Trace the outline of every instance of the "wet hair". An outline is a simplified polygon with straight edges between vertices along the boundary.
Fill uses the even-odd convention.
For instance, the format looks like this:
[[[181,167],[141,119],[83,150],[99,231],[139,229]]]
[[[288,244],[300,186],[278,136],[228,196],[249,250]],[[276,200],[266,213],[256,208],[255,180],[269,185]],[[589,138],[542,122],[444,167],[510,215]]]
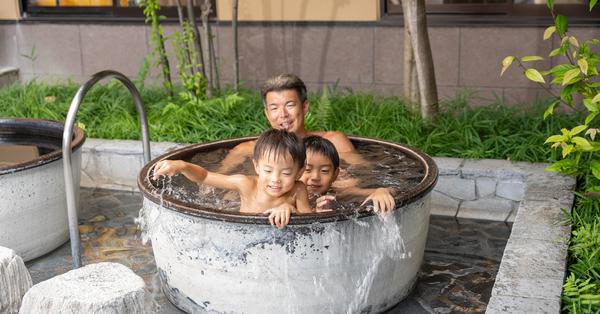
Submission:
[[[274,77],[267,79],[261,89],[261,93],[264,105],[266,105],[266,97],[267,93],[274,91],[295,90],[302,105],[307,99],[307,90],[305,85],[303,81],[297,76],[293,74],[281,74]]]
[[[300,169],[305,165],[306,155],[305,147],[301,140],[293,133],[276,129],[269,129],[260,135],[254,147],[253,159],[256,161],[263,157],[276,160],[281,157],[286,158],[288,153],[290,155],[295,164],[297,164]]]
[[[339,155],[335,147],[332,142],[322,137],[318,136],[309,136],[305,137],[303,141],[306,149],[306,151],[312,151],[320,154],[328,158],[332,163],[334,167],[334,170],[339,168],[340,161],[339,159]]]

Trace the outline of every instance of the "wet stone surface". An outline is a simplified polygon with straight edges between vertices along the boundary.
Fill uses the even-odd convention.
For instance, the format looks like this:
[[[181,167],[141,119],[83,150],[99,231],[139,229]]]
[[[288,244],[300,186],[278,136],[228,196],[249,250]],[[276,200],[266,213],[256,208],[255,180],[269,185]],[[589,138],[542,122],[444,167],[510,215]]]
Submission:
[[[512,225],[501,222],[494,222],[438,216],[431,216],[425,255],[418,281],[411,295],[386,313],[483,313],[488,302],[505,245]],[[106,261],[122,263],[144,279],[150,294],[146,302],[155,313],[183,313],[169,303],[161,291],[151,246],[142,244],[135,220],[141,206],[142,196],[138,193],[101,190],[82,189],[81,196],[80,230],[83,265]],[[58,249],[44,256],[26,263],[34,284],[67,272],[71,268],[70,246],[66,243]]]

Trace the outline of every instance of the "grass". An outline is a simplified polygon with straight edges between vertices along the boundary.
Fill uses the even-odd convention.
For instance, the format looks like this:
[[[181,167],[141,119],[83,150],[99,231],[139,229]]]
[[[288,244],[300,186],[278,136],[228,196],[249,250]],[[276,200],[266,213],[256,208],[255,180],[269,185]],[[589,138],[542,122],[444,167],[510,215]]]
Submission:
[[[348,134],[372,137],[408,144],[434,156],[505,159],[534,162],[547,162],[555,159],[555,152],[543,144],[547,137],[558,132],[561,127],[577,125],[583,118],[577,114],[555,114],[545,121],[541,118],[547,104],[543,101],[519,107],[506,107],[500,100],[480,108],[469,108],[467,96],[441,104],[442,112],[437,123],[430,125],[423,122],[418,115],[409,111],[400,99],[391,97],[378,97],[371,94],[341,92],[326,89],[322,94],[310,96],[311,109],[305,121],[309,130],[339,130]],[[261,99],[257,92],[245,90],[237,94],[228,93],[211,100],[192,99],[182,92],[170,100],[161,88],[141,90],[146,108],[152,140],[193,143],[258,134],[269,125],[263,115]],[[563,289],[563,309],[570,313],[600,313],[600,202],[583,194],[590,178],[579,178],[576,202],[570,217],[573,231],[569,249],[569,273]],[[78,121],[84,124],[89,137],[112,139],[140,139],[138,120],[134,105],[125,89],[116,82],[90,89],[77,115]],[[23,86],[13,86],[0,89],[0,116],[40,118],[64,121],[70,102],[78,87],[74,84],[47,85],[33,82]]]
[[[439,121],[433,126],[426,125],[417,114],[408,111],[400,99],[391,97],[377,97],[370,94],[328,92],[310,96],[311,110],[306,120],[307,129],[339,130],[348,134],[379,138],[402,143],[416,147],[434,156],[473,158],[493,158],[537,162],[553,159],[553,153],[542,144],[546,137],[575,118],[567,115],[557,115],[546,121],[539,118],[545,109],[543,102],[527,106],[527,110],[519,108],[509,108],[499,103],[482,108],[472,109],[467,106],[468,98],[462,97],[443,104]],[[186,143],[195,143],[227,138],[260,134],[268,125],[263,113],[260,96],[255,92],[246,90],[236,94],[227,94],[211,100],[191,99],[182,93],[169,100],[161,89],[144,89],[142,93],[150,126],[150,136],[153,141],[170,141]],[[84,123],[88,137],[111,139],[140,139],[138,120],[134,105],[125,89],[117,84],[95,86],[86,96],[77,116],[78,122]],[[0,116],[42,118],[64,121],[70,102],[78,87],[74,84],[48,85],[33,82],[23,86],[14,86],[0,89]]]

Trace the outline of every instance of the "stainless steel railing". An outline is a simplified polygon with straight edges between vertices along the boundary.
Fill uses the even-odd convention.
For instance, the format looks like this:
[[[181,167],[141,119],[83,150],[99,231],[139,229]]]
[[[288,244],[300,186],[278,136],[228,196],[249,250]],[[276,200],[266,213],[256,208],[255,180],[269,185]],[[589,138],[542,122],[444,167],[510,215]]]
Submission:
[[[66,118],[64,131],[62,148],[63,152],[63,163],[65,184],[68,210],[68,221],[71,245],[72,263],[74,269],[81,267],[80,245],[80,241],[78,225],[78,215],[71,159],[72,153],[71,148],[71,144],[73,136],[73,128],[77,112],[85,95],[90,88],[99,81],[105,78],[114,78],[120,81],[126,86],[133,98],[139,115],[142,137],[144,157],[144,164],[148,163],[151,157],[149,139],[149,134],[146,115],[144,110],[144,106],[139,92],[133,83],[125,76],[117,71],[105,70],[95,74],[85,83],[79,88],[72,101]]]

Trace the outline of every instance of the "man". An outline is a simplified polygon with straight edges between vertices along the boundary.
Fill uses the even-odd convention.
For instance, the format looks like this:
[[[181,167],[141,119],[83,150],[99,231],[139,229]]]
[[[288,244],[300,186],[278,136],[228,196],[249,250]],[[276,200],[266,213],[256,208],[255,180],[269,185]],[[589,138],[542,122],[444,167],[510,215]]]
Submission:
[[[282,74],[267,80],[261,90],[264,108],[264,113],[272,128],[295,133],[301,140],[305,137],[314,135],[323,137],[333,143],[341,158],[348,163],[357,165],[366,163],[366,161],[356,152],[352,143],[344,133],[336,131],[307,131],[305,128],[304,119],[310,108],[310,104],[307,98],[307,92],[306,87],[303,81],[295,75],[291,74]],[[219,172],[226,173],[233,169],[237,165],[243,162],[245,158],[251,156],[254,148],[255,141],[249,141],[240,144],[232,149],[223,161]]]

